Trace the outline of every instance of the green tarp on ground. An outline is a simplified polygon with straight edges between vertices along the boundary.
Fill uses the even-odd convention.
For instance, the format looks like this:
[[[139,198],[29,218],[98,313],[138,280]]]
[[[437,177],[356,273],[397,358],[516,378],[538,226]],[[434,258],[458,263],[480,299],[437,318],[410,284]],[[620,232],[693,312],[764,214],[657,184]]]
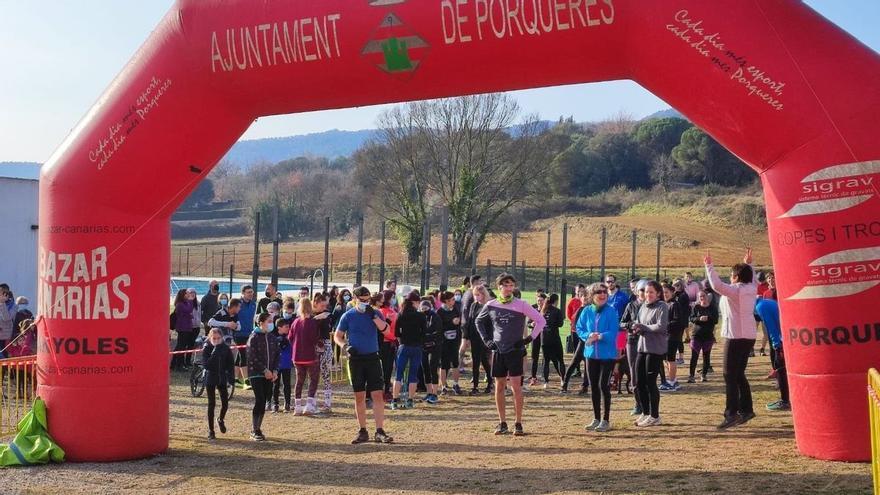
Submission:
[[[18,424],[18,430],[16,436],[10,444],[0,444],[0,467],[33,465],[51,462],[64,462],[65,452],[54,441],[49,434],[47,428],[46,404],[38,397],[33,404],[32,410],[23,417]]]

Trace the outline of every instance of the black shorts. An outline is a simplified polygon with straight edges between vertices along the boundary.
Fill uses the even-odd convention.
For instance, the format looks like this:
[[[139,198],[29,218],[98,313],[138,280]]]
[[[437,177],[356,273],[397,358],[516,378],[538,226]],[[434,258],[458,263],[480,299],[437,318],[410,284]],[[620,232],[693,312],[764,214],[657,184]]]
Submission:
[[[449,340],[444,339],[442,343],[441,352],[441,369],[445,370],[456,369],[460,366],[459,359],[459,351],[461,339]]]
[[[233,351],[237,351],[237,356],[235,359],[235,366],[240,367],[247,367],[247,349],[238,349]],[[245,336],[246,337],[233,337],[236,346],[242,345],[246,345],[248,341],[249,337]]]
[[[348,360],[348,371],[350,383],[354,392],[367,392],[380,391],[384,389],[384,381],[382,364],[379,355],[375,355],[354,357]]]
[[[676,360],[677,353],[682,345],[683,347],[683,341],[679,339],[675,339],[670,337],[668,341],[668,345],[666,357],[666,362],[675,362]]]
[[[493,352],[492,365],[492,376],[496,378],[519,377],[523,375],[523,360],[525,355],[523,350],[514,350],[504,354],[497,352]]]

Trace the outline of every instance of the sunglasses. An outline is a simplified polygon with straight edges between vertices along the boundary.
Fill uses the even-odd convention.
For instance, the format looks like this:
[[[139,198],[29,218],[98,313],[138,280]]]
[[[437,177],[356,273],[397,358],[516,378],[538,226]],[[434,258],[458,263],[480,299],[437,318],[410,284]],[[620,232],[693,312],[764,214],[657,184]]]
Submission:
[[[609,292],[606,290],[598,290],[593,292],[594,295],[601,294],[606,294]]]

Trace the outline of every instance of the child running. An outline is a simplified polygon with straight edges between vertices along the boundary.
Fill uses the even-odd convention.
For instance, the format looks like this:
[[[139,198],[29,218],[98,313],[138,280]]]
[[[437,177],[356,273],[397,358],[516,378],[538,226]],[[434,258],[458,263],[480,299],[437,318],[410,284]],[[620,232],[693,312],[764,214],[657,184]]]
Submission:
[[[215,440],[214,422],[216,403],[216,394],[218,389],[221,401],[221,408],[217,423],[221,432],[225,434],[227,430],[225,424],[225,417],[228,410],[229,400],[228,384],[234,380],[234,361],[231,350],[225,342],[221,331],[217,328],[209,329],[208,340],[202,351],[202,363],[204,363],[205,374],[204,378],[208,396],[208,440]]]
[[[518,283],[512,275],[504,273],[497,278],[496,283],[501,296],[490,301],[485,305],[476,319],[477,327],[487,348],[494,351],[492,363],[492,373],[495,380],[495,400],[500,422],[494,431],[497,436],[509,433],[506,417],[505,390],[509,379],[513,393],[515,414],[514,436],[525,435],[522,424],[523,400],[522,388],[523,360],[526,346],[541,334],[546,323],[543,316],[523,300],[513,297]],[[534,328],[529,336],[523,338],[527,318],[535,322]]]

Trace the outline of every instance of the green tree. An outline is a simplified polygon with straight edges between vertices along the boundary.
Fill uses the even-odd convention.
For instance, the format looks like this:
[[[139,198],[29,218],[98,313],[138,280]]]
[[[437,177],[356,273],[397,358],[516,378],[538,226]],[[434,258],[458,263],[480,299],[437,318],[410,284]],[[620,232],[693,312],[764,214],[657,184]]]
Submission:
[[[681,167],[683,178],[702,184],[714,183],[729,186],[735,186],[744,185],[754,180],[755,174],[740,160],[732,154],[711,137],[699,128],[693,127],[682,133],[680,144],[672,150],[672,156],[677,164]]]

